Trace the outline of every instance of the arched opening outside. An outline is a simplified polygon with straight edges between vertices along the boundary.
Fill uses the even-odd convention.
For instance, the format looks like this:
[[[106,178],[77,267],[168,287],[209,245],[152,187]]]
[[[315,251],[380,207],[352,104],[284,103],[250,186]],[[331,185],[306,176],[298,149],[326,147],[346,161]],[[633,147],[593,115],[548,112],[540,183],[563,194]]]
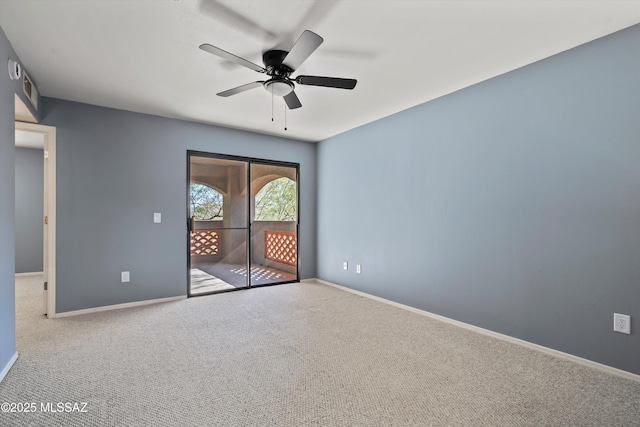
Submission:
[[[297,217],[297,192],[296,183],[288,177],[281,177],[266,184],[255,196],[255,221],[296,221]]]
[[[204,184],[198,183],[192,183],[190,186],[190,196],[191,216],[196,220],[202,221],[223,220],[223,216],[224,198],[222,194],[213,188]]]
[[[294,273],[297,266],[297,238],[298,194],[296,181],[289,176],[282,174],[280,170],[270,171],[253,182],[255,194],[253,201],[254,222],[253,227],[253,263],[260,266],[275,267],[290,273]]]

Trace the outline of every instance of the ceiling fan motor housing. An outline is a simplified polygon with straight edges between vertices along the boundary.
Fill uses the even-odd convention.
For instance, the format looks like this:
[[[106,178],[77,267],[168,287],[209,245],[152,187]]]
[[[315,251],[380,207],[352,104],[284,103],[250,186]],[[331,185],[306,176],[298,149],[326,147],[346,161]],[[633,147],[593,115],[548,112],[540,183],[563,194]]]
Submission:
[[[289,52],[280,50],[270,50],[263,53],[263,63],[265,64],[266,74],[272,77],[272,78],[264,82],[263,87],[270,93],[277,96],[286,96],[294,90],[294,84],[289,78],[290,74],[294,71],[282,63],[282,62]]]
[[[285,58],[289,52],[280,50],[270,50],[263,53],[263,62],[265,65],[266,70],[266,74],[272,76],[283,76],[287,77],[294,71],[282,63]]]

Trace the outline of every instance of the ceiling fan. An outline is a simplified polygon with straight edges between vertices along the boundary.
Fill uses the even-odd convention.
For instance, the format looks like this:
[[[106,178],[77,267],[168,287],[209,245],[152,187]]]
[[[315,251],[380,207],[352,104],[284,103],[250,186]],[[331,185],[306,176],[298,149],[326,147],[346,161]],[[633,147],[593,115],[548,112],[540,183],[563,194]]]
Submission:
[[[331,77],[300,75],[292,79],[291,74],[315,51],[324,40],[318,35],[306,29],[293,46],[289,52],[281,50],[269,50],[263,53],[264,67],[232,54],[209,44],[199,45],[200,49],[253,70],[267,75],[269,79],[262,81],[256,81],[218,93],[217,96],[228,97],[261,86],[274,95],[282,97],[289,109],[295,109],[303,106],[295,93],[295,84],[346,89],[352,89],[356,86],[357,80]]]

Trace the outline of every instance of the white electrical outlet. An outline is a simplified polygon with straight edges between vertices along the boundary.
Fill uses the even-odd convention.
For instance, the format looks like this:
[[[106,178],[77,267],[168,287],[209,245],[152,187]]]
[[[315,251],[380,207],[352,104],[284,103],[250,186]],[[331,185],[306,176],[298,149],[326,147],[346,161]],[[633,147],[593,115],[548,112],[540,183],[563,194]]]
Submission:
[[[348,263],[349,262],[345,261],[343,263],[343,270],[348,270]]]
[[[121,281],[122,283],[129,282],[130,280],[130,272],[128,271],[125,271],[121,272]]]
[[[156,223],[161,223],[161,213],[154,213],[153,218],[153,222]]]
[[[627,334],[631,334],[631,317],[628,315],[614,313],[614,331]]]
[[[356,266],[356,273],[360,274],[361,272],[361,266],[362,265],[358,264]]]

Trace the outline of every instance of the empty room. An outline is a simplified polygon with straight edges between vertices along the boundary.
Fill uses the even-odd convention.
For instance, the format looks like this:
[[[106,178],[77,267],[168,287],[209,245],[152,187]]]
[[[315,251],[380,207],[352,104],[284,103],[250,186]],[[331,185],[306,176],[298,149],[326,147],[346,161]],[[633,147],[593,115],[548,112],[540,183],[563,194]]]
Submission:
[[[640,82],[640,0],[48,0],[0,0],[0,301],[0,426],[383,426],[640,426]]]

